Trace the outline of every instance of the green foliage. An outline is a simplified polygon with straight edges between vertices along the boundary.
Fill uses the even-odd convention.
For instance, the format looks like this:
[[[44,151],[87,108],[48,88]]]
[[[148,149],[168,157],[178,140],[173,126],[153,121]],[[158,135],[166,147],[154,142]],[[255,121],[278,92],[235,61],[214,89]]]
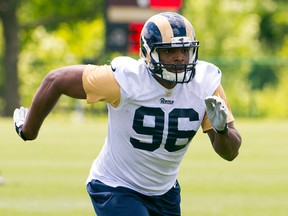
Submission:
[[[197,38],[200,42],[200,56],[217,57],[247,57],[247,51],[249,51],[249,55],[257,54],[259,45],[257,38],[259,19],[258,14],[252,12],[256,6],[247,0],[243,1],[215,0],[202,1],[198,0],[185,1],[185,5],[183,9],[183,13],[191,22],[195,29]]]
[[[199,58],[214,63],[223,71],[223,84],[235,116],[256,117],[288,117],[286,109],[288,86],[282,83],[287,80],[288,62],[288,22],[287,18],[288,4],[286,0],[245,0],[241,1],[235,0],[185,0],[182,12],[192,23],[195,29],[197,38],[200,42]],[[67,65],[86,63],[106,64],[117,55],[123,55],[127,53],[105,53],[104,47],[105,39],[105,29],[103,17],[104,9],[104,1],[80,1],[66,0],[62,1],[54,0],[50,1],[33,0],[29,1],[22,1],[17,13],[20,25],[21,52],[19,58],[19,68],[21,104],[28,106],[35,92],[41,81],[50,70]],[[64,97],[60,102],[59,107],[73,108],[77,104],[74,100]],[[4,80],[3,74],[0,70],[0,87],[1,93]],[[0,35],[0,45],[2,40]],[[0,101],[0,106],[4,103]],[[267,101],[275,107],[269,105]]]
[[[50,71],[58,67],[76,64],[82,64],[87,59],[93,59],[90,61],[96,61],[97,56],[100,55],[104,45],[102,33],[103,33],[103,22],[98,19],[87,22],[81,21],[74,24],[73,28],[67,24],[63,23],[60,28],[52,32],[48,33],[44,27],[40,26],[31,31],[31,41],[27,41],[20,56],[19,67],[19,73],[21,82],[21,86],[20,90],[23,101],[22,101],[26,106],[29,105],[32,98],[31,96],[37,89],[41,81],[46,75]],[[62,103],[67,103],[73,105],[75,104],[72,99],[65,98]]]
[[[262,65],[255,63],[248,76],[248,78],[251,84],[250,85],[252,90],[257,90],[257,89],[261,90],[267,85],[275,86],[277,84],[278,80],[278,79],[275,73],[274,72],[275,67],[274,69],[272,66]]]
[[[32,0],[28,1],[21,1],[21,6],[18,11],[19,20],[21,20],[22,27],[30,28],[34,26],[42,25],[49,29],[53,29],[58,28],[61,23],[65,22],[70,24],[73,26],[75,22],[77,22],[80,20],[85,20],[90,21],[96,18],[103,16],[104,6],[104,0],[98,0],[97,1],[91,0],[82,1],[68,0],[60,0],[62,1],[54,0],[47,1],[39,0]]]
[[[288,116],[287,102],[288,96],[288,92],[287,81],[288,79],[287,66],[286,69],[281,71],[280,69],[279,73],[278,73],[280,77],[278,86],[267,86],[261,91],[257,91],[253,94],[255,98],[256,103],[258,106],[258,117],[260,113],[261,115],[259,116],[270,117],[277,117],[284,118]]]
[[[287,15],[288,5],[286,1],[260,0],[251,1],[247,0],[243,1],[232,0],[210,0],[206,1],[194,0],[186,0],[184,6],[183,13],[192,23],[195,29],[197,38],[200,42],[199,59],[207,60],[219,66],[223,73],[223,85],[234,113],[236,116],[263,117],[273,116],[274,117],[288,117],[286,105],[288,101],[287,96],[288,86],[282,83],[288,71],[288,38],[287,34],[288,24]]]
[[[276,52],[281,47],[283,43],[287,38],[288,30],[287,25],[288,27],[287,14],[288,6],[287,2],[283,1],[270,1],[270,4],[260,10],[261,18],[262,18],[259,27],[260,28],[259,37],[260,41],[264,44],[264,48],[268,48],[267,52],[269,53]]]

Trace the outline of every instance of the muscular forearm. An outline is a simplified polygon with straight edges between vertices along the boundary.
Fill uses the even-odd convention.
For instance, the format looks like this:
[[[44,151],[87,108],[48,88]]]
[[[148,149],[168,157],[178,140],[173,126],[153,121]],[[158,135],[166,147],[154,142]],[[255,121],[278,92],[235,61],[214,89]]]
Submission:
[[[220,156],[226,160],[231,161],[236,158],[239,152],[239,149],[241,145],[242,140],[240,135],[237,130],[233,127],[230,127],[226,133],[224,134],[219,134],[212,130],[208,133],[209,136],[214,149]]]
[[[33,99],[31,106],[30,106],[28,114],[23,126],[22,131],[23,135],[29,140],[32,140],[36,138],[38,134],[38,132],[44,120],[53,108],[61,95],[61,92],[56,89],[58,88],[55,88],[55,80],[53,76],[52,75],[48,75],[44,80],[38,90]]]

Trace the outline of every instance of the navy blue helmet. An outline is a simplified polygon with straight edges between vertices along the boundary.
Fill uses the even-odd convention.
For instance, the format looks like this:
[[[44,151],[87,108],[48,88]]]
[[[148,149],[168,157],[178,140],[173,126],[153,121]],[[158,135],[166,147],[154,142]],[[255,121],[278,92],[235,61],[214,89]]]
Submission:
[[[193,77],[195,73],[195,66],[197,62],[199,42],[195,38],[195,32],[193,27],[189,21],[184,17],[176,13],[172,12],[165,12],[154,15],[146,21],[141,33],[140,44],[141,42],[140,52],[140,56],[145,62],[151,74],[158,76],[161,79],[171,82],[182,83],[186,83],[190,81]],[[189,49],[189,63],[185,64],[181,64],[181,68],[183,68],[183,72],[179,73],[174,72],[168,69],[179,67],[179,64],[164,64],[160,62],[159,54],[158,50],[162,48],[180,48]]]

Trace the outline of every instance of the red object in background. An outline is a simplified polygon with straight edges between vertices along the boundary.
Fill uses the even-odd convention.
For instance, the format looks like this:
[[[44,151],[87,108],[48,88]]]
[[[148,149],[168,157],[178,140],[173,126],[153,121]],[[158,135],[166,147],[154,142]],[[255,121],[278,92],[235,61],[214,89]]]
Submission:
[[[142,29],[144,25],[144,23],[138,22],[131,22],[133,23],[129,23],[128,29],[129,33],[128,44],[128,51],[131,53],[135,53],[133,54],[139,53],[140,43],[140,37]]]
[[[150,0],[150,7],[156,9],[172,9],[177,10],[181,8],[182,6],[182,0]]]
[[[114,51],[127,52],[133,54],[139,53],[140,43],[140,37],[142,29],[146,20],[150,18],[152,15],[165,10],[178,12],[182,8],[183,0],[106,0],[106,13],[105,17],[106,25],[106,51]],[[131,13],[131,9],[133,9],[133,13]]]

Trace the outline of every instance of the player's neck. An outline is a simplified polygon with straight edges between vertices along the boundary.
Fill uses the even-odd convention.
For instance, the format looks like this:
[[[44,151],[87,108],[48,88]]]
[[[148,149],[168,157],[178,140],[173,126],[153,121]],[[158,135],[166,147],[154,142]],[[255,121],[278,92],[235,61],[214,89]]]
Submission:
[[[158,77],[154,75],[153,76],[156,80],[156,81],[162,85],[164,87],[168,89],[171,89],[175,87],[177,83],[166,81],[162,79],[161,79]]]

